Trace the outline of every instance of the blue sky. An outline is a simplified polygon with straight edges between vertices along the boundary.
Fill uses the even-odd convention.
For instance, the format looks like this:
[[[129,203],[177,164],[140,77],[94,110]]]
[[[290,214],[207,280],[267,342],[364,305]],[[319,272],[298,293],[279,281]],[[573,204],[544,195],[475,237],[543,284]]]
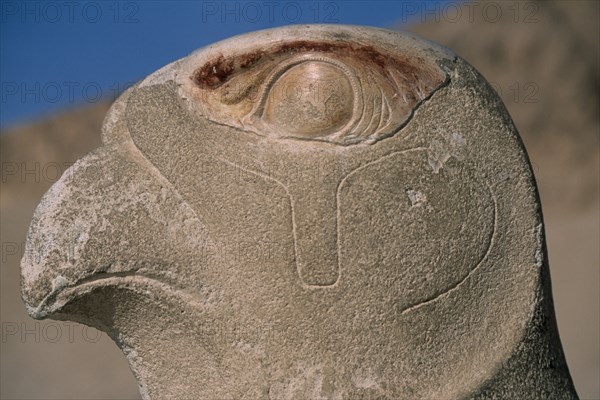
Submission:
[[[64,108],[114,98],[120,91],[164,65],[188,54],[198,48],[233,35],[260,29],[297,23],[340,23],[388,27],[420,18],[436,10],[440,2],[400,1],[200,1],[117,1],[109,0],[87,1],[20,1],[0,0],[0,77],[1,83],[0,122],[2,128]]]

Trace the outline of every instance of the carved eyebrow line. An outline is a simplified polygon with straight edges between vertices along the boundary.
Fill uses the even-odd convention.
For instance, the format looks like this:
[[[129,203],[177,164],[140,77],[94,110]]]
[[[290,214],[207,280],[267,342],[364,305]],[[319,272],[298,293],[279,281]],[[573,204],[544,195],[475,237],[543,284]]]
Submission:
[[[415,79],[436,80],[435,75],[444,75],[443,71],[435,64],[426,62],[422,57],[392,56],[387,56],[372,46],[347,42],[334,42],[300,40],[291,42],[280,43],[272,47],[239,54],[234,54],[226,57],[222,53],[195,70],[190,78],[199,88],[206,90],[212,90],[216,89],[225,83],[241,70],[245,70],[260,62],[263,58],[272,57],[278,57],[288,53],[316,52],[331,53],[364,61],[371,63],[376,67],[384,71],[389,65],[406,76]]]

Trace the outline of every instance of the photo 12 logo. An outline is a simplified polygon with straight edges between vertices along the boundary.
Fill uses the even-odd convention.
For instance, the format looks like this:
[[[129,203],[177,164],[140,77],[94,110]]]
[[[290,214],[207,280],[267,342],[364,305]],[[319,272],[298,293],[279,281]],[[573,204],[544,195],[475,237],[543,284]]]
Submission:
[[[509,21],[515,23],[537,23],[538,19],[536,16],[538,12],[539,6],[536,2],[530,1],[501,1],[497,2],[489,1],[440,1],[436,2],[426,1],[403,1],[401,4],[401,23],[424,23],[428,21],[434,22],[455,23],[466,21],[469,23],[473,23],[477,21],[482,21],[486,23],[496,23],[502,20]]]
[[[1,1],[0,6],[1,23],[14,22],[23,24],[62,23],[97,23],[104,21],[115,23],[139,23],[138,15],[141,2],[124,1],[64,1],[60,2],[48,1]]]
[[[102,337],[102,332],[94,328],[83,325],[67,322],[45,321],[33,321],[21,322],[3,321],[1,324],[1,343],[5,344],[10,342],[27,343],[73,343],[80,341],[87,343],[98,343]]]
[[[297,23],[301,21],[307,23],[339,23],[339,3],[331,1],[267,1],[263,2],[249,1],[203,1],[201,5],[201,22],[206,23],[210,22],[229,23],[272,23],[276,22],[287,23]]]
[[[5,81],[1,83],[1,95],[0,99],[2,104],[10,103],[33,104],[47,103],[54,104],[58,103],[63,104],[75,104],[80,102],[89,103],[95,103],[105,100],[110,100],[114,101],[124,91],[135,84],[135,82],[130,82],[122,83],[118,82],[114,83],[107,88],[102,86],[97,82],[56,81],[42,82],[25,82]]]

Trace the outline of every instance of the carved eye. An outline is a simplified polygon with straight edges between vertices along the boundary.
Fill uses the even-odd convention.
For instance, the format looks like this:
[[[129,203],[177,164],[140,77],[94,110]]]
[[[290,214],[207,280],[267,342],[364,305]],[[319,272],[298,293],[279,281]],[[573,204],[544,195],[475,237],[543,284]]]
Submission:
[[[190,92],[198,110],[209,119],[271,138],[325,141],[343,145],[365,142],[369,143],[394,134],[406,124],[419,104],[445,82],[447,77],[443,70],[433,62],[414,57],[388,56],[371,47],[317,42],[313,43],[301,42],[284,44],[264,51],[226,57],[222,55],[201,65],[190,76],[191,87]]]
[[[360,84],[356,76],[341,62],[323,56],[305,55],[293,59],[276,69],[267,79],[257,104],[250,114],[243,121],[245,126],[251,125],[265,133],[269,133],[273,136],[304,138],[323,138],[342,131],[355,121],[354,117],[360,113]]]

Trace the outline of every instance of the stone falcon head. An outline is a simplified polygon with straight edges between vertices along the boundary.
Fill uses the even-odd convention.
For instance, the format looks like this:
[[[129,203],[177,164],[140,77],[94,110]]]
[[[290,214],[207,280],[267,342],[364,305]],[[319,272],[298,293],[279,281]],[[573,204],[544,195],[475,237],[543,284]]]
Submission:
[[[22,295],[33,318],[71,319],[106,331],[126,353],[145,398],[264,399],[400,399],[525,398],[575,398],[556,331],[551,299],[541,214],[532,171],[517,132],[497,95],[473,68],[446,49],[408,34],[364,27],[313,25],[286,27],[239,36],[202,49],[159,70],[123,94],[108,112],[103,129],[103,146],[78,161],[46,194],[34,214],[22,263]]]

